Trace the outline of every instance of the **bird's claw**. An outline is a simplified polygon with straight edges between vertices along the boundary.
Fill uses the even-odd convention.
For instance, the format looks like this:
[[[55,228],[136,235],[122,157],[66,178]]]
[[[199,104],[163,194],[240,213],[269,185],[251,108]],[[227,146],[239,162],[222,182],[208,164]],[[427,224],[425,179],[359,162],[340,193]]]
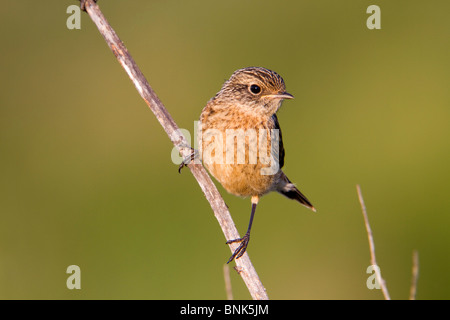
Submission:
[[[250,239],[250,236],[247,232],[244,236],[244,237],[227,241],[226,244],[232,244],[230,243],[240,242],[240,243],[239,247],[235,250],[233,254],[229,259],[227,262],[227,264],[234,260],[234,259],[238,259],[245,253]]]
[[[193,161],[194,161],[197,155],[197,151],[195,149],[191,148],[191,154],[183,160],[179,166],[178,170],[179,174],[183,168]]]

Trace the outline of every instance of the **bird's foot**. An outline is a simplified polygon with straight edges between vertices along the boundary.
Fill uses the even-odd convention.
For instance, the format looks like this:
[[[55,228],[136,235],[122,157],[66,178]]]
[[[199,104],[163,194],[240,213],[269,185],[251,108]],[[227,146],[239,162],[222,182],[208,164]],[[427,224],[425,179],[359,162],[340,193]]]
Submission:
[[[183,168],[193,161],[198,157],[198,152],[194,148],[190,147],[191,151],[191,154],[183,160],[179,166],[178,170],[179,174]]]
[[[227,262],[227,264],[234,260],[235,259],[239,259],[245,252],[247,248],[250,238],[250,234],[248,233],[247,232],[244,236],[244,237],[227,241],[226,244],[232,244],[230,243],[240,242],[240,243],[239,247],[235,250],[233,254],[229,259]]]

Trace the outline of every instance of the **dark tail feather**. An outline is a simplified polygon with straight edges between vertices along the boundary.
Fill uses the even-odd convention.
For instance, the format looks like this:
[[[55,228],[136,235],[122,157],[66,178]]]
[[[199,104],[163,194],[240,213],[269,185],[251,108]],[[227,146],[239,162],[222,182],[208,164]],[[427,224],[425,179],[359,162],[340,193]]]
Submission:
[[[297,201],[306,207],[311,209],[314,213],[316,210],[309,200],[297,189],[295,185],[290,182],[288,178],[284,175],[285,181],[286,183],[280,188],[277,191],[288,198]]]

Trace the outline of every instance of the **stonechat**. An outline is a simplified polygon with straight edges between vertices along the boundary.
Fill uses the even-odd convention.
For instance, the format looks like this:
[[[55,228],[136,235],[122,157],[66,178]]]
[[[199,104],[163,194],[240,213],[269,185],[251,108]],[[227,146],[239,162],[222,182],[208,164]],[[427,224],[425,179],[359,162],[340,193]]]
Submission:
[[[297,201],[306,207],[316,211],[311,203],[286,176],[281,169],[284,165],[285,153],[280,127],[276,114],[284,99],[293,99],[292,95],[287,92],[284,81],[276,72],[260,67],[250,67],[236,70],[223,85],[220,91],[210,100],[202,111],[200,118],[200,129],[198,133],[198,142],[200,155],[204,165],[229,193],[243,197],[251,197],[251,214],[247,231],[242,238],[226,241],[227,244],[238,242],[241,243],[227,262],[240,258],[246,251],[250,238],[250,233],[255,212],[260,197],[272,191],[276,191],[289,198]]]

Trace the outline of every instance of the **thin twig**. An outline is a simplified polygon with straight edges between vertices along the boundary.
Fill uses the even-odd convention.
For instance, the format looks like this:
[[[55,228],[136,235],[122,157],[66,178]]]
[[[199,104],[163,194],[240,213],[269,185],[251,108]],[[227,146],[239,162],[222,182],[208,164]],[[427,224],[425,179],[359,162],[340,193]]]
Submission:
[[[409,300],[415,300],[416,298],[417,286],[419,271],[419,258],[417,250],[413,250],[412,261],[413,259],[412,266],[412,277],[410,291]]]
[[[223,270],[224,276],[225,288],[226,292],[227,300],[233,300],[233,296],[231,282],[230,275],[229,264],[224,264]]]
[[[369,222],[367,213],[360,187],[359,185],[356,185],[359,200],[362,210],[363,215],[368,236],[369,244],[371,259],[371,265],[378,267],[374,269],[376,274],[377,280],[380,285],[381,289],[386,300],[390,300],[390,296],[387,289],[384,279],[382,278],[380,269],[376,261],[375,251],[375,247],[371,228]]]
[[[92,0],[81,0],[87,12],[95,24],[110,48],[132,81],[140,95],[145,101],[160,123],[172,142],[179,150],[183,158],[187,158],[190,154],[190,148],[188,143],[171,116],[148,83],[144,76],[124,45],[101,12],[97,4]],[[209,176],[201,164],[189,164],[188,166],[210,204],[225,236],[226,240],[241,238],[236,228],[226,205],[223,199]],[[235,262],[240,271],[239,273],[244,281],[253,299],[264,300],[268,299],[267,294],[247,254],[245,254]],[[230,247],[232,253],[239,244],[231,244]]]

